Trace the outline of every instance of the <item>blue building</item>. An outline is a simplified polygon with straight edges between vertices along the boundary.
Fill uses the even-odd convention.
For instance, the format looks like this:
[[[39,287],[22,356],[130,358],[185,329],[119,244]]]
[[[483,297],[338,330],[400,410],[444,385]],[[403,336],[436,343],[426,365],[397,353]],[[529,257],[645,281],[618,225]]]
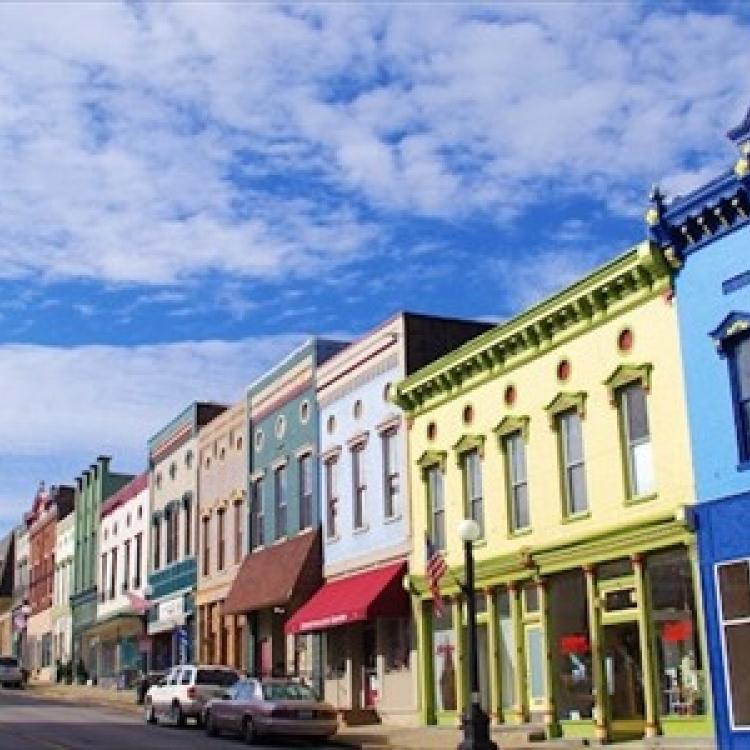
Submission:
[[[661,245],[675,268],[675,289],[682,347],[697,500],[695,512],[718,745],[721,749],[750,748],[750,586],[750,369],[750,110],[742,123],[727,134],[741,152],[733,168],[686,196],[667,203],[656,189],[647,217],[651,239]]]

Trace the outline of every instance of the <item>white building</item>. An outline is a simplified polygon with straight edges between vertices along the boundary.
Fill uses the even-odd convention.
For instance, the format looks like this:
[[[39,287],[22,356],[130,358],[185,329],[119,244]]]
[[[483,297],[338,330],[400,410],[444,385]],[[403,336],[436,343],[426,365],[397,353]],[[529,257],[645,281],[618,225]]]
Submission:
[[[64,666],[72,660],[72,621],[70,603],[70,596],[72,591],[74,570],[75,538],[75,513],[71,513],[56,525],[55,569],[54,574],[52,615],[53,627],[53,659]]]
[[[97,674],[100,685],[112,684],[120,670],[145,666],[145,654],[148,650],[147,640],[143,637],[144,613],[140,605],[146,598],[150,506],[149,499],[148,472],[137,476],[108,499],[101,509],[99,559],[97,586],[99,597],[97,608],[97,623],[90,632],[97,640]]]

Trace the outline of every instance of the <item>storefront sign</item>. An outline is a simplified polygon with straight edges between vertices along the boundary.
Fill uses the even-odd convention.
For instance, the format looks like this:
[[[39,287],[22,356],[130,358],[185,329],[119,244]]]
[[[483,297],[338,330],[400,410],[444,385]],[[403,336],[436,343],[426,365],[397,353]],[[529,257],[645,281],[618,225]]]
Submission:
[[[182,596],[172,599],[159,603],[158,608],[158,620],[164,622],[169,621],[181,624],[184,619],[184,599]]]

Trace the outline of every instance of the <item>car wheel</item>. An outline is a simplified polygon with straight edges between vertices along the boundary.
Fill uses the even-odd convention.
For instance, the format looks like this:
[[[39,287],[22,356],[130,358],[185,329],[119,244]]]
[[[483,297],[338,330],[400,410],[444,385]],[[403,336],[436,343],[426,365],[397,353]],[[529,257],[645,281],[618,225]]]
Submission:
[[[205,724],[205,719],[202,713],[199,713],[195,718],[196,727],[200,729],[200,728],[204,728]]]
[[[213,716],[210,711],[207,711],[205,715],[204,721],[206,733],[210,736],[214,737],[218,735],[218,731],[215,720]]]
[[[146,701],[145,704],[144,714],[146,723],[151,724],[156,724],[157,720],[153,705],[150,701]]]
[[[171,719],[177,727],[185,727],[185,718],[179,702],[174,702],[171,707],[170,714]]]
[[[249,745],[255,744],[257,739],[257,735],[255,731],[254,723],[250,717],[244,717],[242,725],[242,738],[245,743]]]

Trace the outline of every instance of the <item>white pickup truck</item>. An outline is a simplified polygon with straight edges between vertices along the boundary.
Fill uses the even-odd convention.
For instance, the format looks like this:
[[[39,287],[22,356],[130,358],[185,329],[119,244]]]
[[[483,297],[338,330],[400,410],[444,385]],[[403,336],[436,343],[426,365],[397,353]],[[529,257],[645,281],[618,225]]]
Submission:
[[[149,688],[144,700],[145,720],[152,724],[163,718],[178,726],[184,726],[186,718],[193,718],[200,726],[205,704],[211,699],[220,696],[239,679],[239,674],[233,669],[223,666],[205,665],[180,665],[172,668],[163,680]]]

